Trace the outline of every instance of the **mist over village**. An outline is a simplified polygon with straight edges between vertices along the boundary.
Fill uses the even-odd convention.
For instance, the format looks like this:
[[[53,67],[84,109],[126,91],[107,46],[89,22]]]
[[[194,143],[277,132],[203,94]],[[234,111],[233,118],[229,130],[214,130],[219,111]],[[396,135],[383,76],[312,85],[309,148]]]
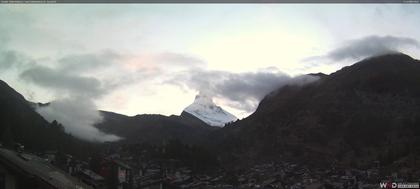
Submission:
[[[420,63],[420,6],[416,4],[281,4],[112,4],[69,4],[65,5],[19,4],[3,4],[0,8],[0,188],[15,189],[85,188],[112,189],[164,189],[273,188],[287,189],[374,188],[419,188],[420,178]]]

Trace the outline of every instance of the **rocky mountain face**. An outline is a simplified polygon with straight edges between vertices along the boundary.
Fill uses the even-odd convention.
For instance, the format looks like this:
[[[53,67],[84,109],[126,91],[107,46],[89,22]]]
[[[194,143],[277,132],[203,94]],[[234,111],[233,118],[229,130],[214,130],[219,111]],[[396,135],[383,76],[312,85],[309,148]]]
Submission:
[[[275,160],[281,158],[286,158],[303,161],[307,163],[318,165],[325,165],[337,162],[343,165],[358,166],[363,166],[375,160],[379,160],[383,165],[390,164],[398,160],[402,161],[413,156],[418,157],[420,149],[420,62],[404,54],[390,54],[366,59],[344,68],[330,75],[326,75],[317,81],[303,86],[285,86],[269,94],[261,101],[257,110],[250,116],[240,121],[230,124],[217,132],[225,152],[232,158],[254,160],[258,159]]]
[[[183,110],[182,114],[188,113],[194,116],[208,124],[208,125],[213,126],[223,127],[226,123],[232,122],[238,120],[235,116],[228,112],[224,110],[219,106],[216,105],[213,101],[211,97],[203,94],[198,94],[195,98],[194,102]]]

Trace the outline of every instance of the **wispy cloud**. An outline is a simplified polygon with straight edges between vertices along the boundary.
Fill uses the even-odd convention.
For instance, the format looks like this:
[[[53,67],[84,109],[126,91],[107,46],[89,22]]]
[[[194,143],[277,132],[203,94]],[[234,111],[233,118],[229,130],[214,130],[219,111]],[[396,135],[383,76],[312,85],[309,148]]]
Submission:
[[[327,63],[334,64],[340,63],[340,61],[354,60],[358,60],[372,56],[375,56],[389,53],[402,51],[407,48],[420,48],[420,43],[416,40],[412,38],[405,37],[389,36],[374,36],[367,36],[362,38],[351,40],[344,41],[339,47],[331,51],[324,55],[320,56],[315,56],[306,58],[302,61],[307,62],[317,62],[317,64]]]
[[[37,85],[54,90],[54,92],[64,94],[76,94],[79,96],[93,97],[97,97],[105,93],[106,89],[102,87],[102,83],[98,79],[91,77],[87,77],[65,73],[54,69],[42,66],[35,66],[26,70],[20,74],[21,78],[27,81],[29,81]]]
[[[47,106],[37,107],[36,111],[49,121],[56,120],[64,125],[66,131],[82,139],[99,142],[120,140],[120,137],[113,135],[103,133],[93,126],[93,125],[102,121],[102,118],[98,111],[94,100],[99,97],[107,93],[107,88],[105,88],[101,81],[95,78],[77,75],[70,72],[64,72],[59,69],[54,69],[42,66],[34,66],[20,73],[21,78],[43,88],[50,90],[56,95],[56,100],[54,100]]]
[[[114,135],[108,134],[103,133],[93,126],[95,124],[101,122],[103,118],[97,110],[95,105],[92,100],[84,97],[78,96],[71,96],[73,97],[64,98],[53,101],[47,106],[38,107],[37,112],[41,114],[44,118],[51,122],[51,121],[56,120],[63,124],[65,128],[66,132],[68,132],[75,136],[85,140],[98,142],[115,141],[121,139],[120,137]]]

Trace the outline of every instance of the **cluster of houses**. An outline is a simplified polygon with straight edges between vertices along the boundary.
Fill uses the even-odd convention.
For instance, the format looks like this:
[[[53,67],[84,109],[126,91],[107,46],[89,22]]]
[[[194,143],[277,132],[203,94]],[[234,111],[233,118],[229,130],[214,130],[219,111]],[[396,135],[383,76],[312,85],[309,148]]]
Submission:
[[[387,173],[380,167],[378,162],[373,162],[371,167],[364,170],[340,168],[335,167],[312,169],[300,164],[289,162],[261,164],[257,165],[245,170],[237,171],[233,174],[220,169],[207,174],[197,172],[181,164],[177,160],[172,159],[168,160],[164,160],[144,162],[141,165],[133,163],[129,163],[133,171],[133,188],[162,189],[160,188],[199,189],[214,189],[218,188],[223,189],[235,188],[242,189],[263,188],[296,189],[347,188],[378,188],[380,182],[396,181],[401,182],[420,182],[420,170],[412,169],[411,173],[402,169],[397,172]],[[412,180],[406,180],[410,176],[417,179]]]
[[[46,157],[52,157],[51,159],[47,159],[51,164],[56,166],[65,171],[69,174],[79,179],[86,184],[93,188],[98,189],[133,189],[133,177],[132,168],[123,161],[117,156],[107,156],[95,161],[100,161],[96,163],[99,165],[98,170],[92,171],[89,162],[82,161],[74,158],[70,155],[66,155],[64,163],[57,163],[57,158],[50,154]]]
[[[381,173],[381,168],[375,166],[365,170],[353,169],[326,168],[322,169],[310,169],[304,166],[298,164],[287,162],[278,164],[273,163],[257,165],[245,171],[242,171],[235,175],[230,175],[222,171],[210,175],[202,174],[194,174],[190,169],[183,167],[173,171],[164,173],[162,171],[152,170],[154,177],[142,177],[141,181],[144,183],[155,183],[155,185],[149,185],[149,188],[164,188],[199,189],[234,188],[242,189],[265,188],[290,189],[310,189],[333,188],[341,189],[354,188],[362,189],[379,188],[381,182],[411,182],[420,183],[420,171],[408,173],[418,179],[411,180],[401,179],[406,177],[398,172],[387,175]],[[159,178],[158,174],[162,174]]]
[[[379,188],[381,182],[420,182],[420,170],[412,169],[409,171],[403,169],[399,169],[395,172],[385,171],[386,168],[381,168],[379,162],[373,162],[369,168],[363,169],[352,169],[333,166],[326,168],[309,168],[303,165],[291,162],[272,163],[256,165],[246,170],[237,171],[233,174],[222,170],[218,170],[208,174],[195,172],[189,168],[181,165],[177,165],[176,160],[171,160],[169,164],[168,162],[163,163],[151,162],[147,165],[138,174],[134,173],[135,177],[136,188],[164,188],[197,189],[236,188],[241,189],[264,188],[293,189],[310,189],[333,188],[341,189],[352,188]]]
[[[420,170],[409,171],[401,169],[399,172],[385,173],[378,162],[374,162],[371,167],[364,170],[339,168],[335,167],[312,169],[300,164],[289,162],[260,164],[240,171],[228,172],[221,169],[205,173],[193,170],[175,159],[143,160],[131,156],[123,157],[117,154],[105,155],[96,161],[99,166],[97,170],[93,171],[88,162],[78,160],[69,155],[60,158],[62,163],[58,163],[57,152],[51,151],[36,155],[23,152],[23,147],[13,150],[0,148],[0,185],[5,188],[42,188],[97,189],[189,189],[240,189],[263,188],[291,189],[352,188],[378,188],[380,182],[396,181],[401,182],[420,182],[420,180],[405,180],[400,178],[420,178]]]

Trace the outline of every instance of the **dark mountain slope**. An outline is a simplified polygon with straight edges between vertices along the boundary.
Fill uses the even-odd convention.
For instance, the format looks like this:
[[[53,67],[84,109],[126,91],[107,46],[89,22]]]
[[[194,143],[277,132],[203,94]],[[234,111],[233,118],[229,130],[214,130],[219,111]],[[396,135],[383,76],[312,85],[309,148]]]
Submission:
[[[209,133],[217,129],[208,125],[199,119],[187,113],[183,113],[179,116],[172,115],[172,116],[155,115],[149,114],[137,115],[132,117],[105,111],[100,111],[104,118],[103,122],[95,126],[106,133],[115,134],[124,138],[126,142],[136,142],[159,143],[172,139],[176,139],[186,143],[201,144],[199,143],[207,142],[206,137]]]
[[[50,123],[48,122],[33,109],[30,103],[26,101],[24,97],[4,82],[0,80],[0,139],[3,145],[11,147],[16,142],[23,144],[26,149],[38,152],[45,150],[56,150],[61,149],[63,152],[78,155],[84,154],[84,148],[90,148],[90,146],[87,142],[81,141],[65,133],[63,126],[56,122]]]
[[[404,54],[391,54],[367,59],[342,69],[328,76],[324,76],[316,82],[303,86],[286,86],[266,96],[261,102],[257,110],[247,118],[225,127],[220,133],[225,133],[223,141],[226,150],[231,150],[250,159],[264,158],[268,159],[289,158],[319,165],[326,164],[337,161],[345,165],[362,166],[374,160],[380,160],[384,165],[411,154],[418,155],[420,140],[420,62]]]

